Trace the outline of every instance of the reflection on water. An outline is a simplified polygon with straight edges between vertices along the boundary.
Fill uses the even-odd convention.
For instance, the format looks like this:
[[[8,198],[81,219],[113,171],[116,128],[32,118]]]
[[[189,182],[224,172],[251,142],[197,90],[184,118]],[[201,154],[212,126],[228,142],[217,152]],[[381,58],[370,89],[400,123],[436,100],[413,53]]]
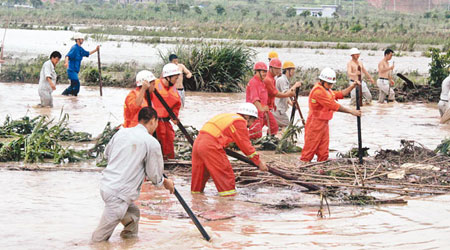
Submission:
[[[408,205],[375,206],[359,207],[332,207],[332,218],[320,219],[316,217],[317,207],[300,208],[288,210],[277,210],[244,201],[261,196],[269,203],[274,193],[294,193],[274,188],[265,188],[253,190],[240,189],[240,195],[233,198],[219,198],[212,183],[208,183],[205,195],[190,196],[189,181],[175,177],[177,187],[181,194],[192,208],[196,214],[206,214],[211,218],[215,217],[234,216],[229,219],[210,221],[199,219],[212,237],[212,242],[205,242],[174,196],[169,195],[166,190],[145,186],[139,201],[142,213],[138,239],[122,240],[119,236],[122,226],[118,226],[109,242],[91,246],[88,241],[99,220],[104,206],[98,190],[100,173],[47,172],[28,172],[0,171],[0,190],[1,188],[0,222],[3,227],[0,231],[0,244],[2,249],[170,249],[182,247],[240,249],[244,248],[257,249],[265,248],[292,249],[304,248],[313,249],[377,249],[381,248],[396,249],[444,249],[450,244],[449,235],[450,195],[418,199],[410,199]]]

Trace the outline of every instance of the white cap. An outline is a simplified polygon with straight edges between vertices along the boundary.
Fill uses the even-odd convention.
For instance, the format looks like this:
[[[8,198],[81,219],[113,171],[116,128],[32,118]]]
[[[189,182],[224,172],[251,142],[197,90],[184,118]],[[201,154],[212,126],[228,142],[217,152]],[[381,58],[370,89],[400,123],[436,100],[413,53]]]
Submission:
[[[255,105],[251,103],[243,103],[239,105],[237,113],[239,114],[253,116],[251,117],[258,118],[258,111]]]
[[[164,66],[162,71],[163,77],[167,77],[175,75],[181,74],[181,72],[179,68],[176,64],[172,63],[169,63]]]
[[[73,38],[74,40],[83,39],[84,41],[84,36],[80,33],[76,33]]]
[[[143,82],[146,81],[150,82],[156,80],[156,78],[153,73],[147,70],[141,70],[143,71],[138,72],[136,76],[136,85],[138,86],[142,86]]]
[[[360,54],[360,51],[356,48],[351,48],[350,51],[350,55],[359,54]]]
[[[327,67],[322,70],[319,76],[319,79],[332,84],[336,83],[336,74],[334,70],[330,68]]]

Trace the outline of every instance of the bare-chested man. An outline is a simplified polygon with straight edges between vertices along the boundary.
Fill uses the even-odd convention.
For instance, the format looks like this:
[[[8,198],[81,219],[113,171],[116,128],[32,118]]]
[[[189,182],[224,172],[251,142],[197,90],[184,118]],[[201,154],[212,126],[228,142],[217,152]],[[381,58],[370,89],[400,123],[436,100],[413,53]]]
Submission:
[[[394,101],[395,99],[395,94],[394,90],[389,86],[394,86],[394,82],[392,79],[392,71],[394,68],[394,64],[391,65],[393,66],[389,66],[389,62],[392,58],[394,52],[390,48],[386,49],[384,53],[384,58],[379,62],[378,67],[379,77],[377,81],[377,85],[379,89],[379,96],[378,101],[379,103],[383,103],[386,98],[387,95],[388,97],[388,102],[390,101]]]
[[[183,74],[186,74],[186,78],[188,78],[188,79],[192,77],[192,73],[185,67],[185,65],[179,63],[177,55],[173,54],[172,53],[169,57],[169,61],[172,63],[176,64],[178,66],[181,73],[181,74],[176,83],[175,86],[180,96],[182,104],[182,108],[184,108],[185,104],[185,92],[183,82]]]
[[[368,79],[369,79],[372,84],[376,84],[374,80],[367,71],[361,62],[358,60],[360,56],[360,52],[357,48],[353,48],[350,50],[350,54],[352,58],[348,63],[347,66],[347,74],[350,81],[350,85],[354,84],[353,83],[353,82],[358,81],[358,77],[361,73],[361,70]],[[362,81],[362,92],[363,96],[368,104],[370,104],[372,100],[372,96],[369,90],[365,81]],[[352,104],[356,103],[356,89],[351,90],[351,102]],[[360,70],[357,68],[360,67]]]

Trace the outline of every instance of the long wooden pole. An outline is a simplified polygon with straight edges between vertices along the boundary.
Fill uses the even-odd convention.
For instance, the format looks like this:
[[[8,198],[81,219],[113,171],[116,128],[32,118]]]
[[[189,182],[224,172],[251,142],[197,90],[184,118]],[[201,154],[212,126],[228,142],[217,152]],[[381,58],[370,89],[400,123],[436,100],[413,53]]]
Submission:
[[[362,142],[361,123],[361,117],[359,116],[357,116],[357,121],[358,141],[358,150],[359,164],[363,164],[363,159]],[[362,75],[361,68],[362,67],[358,66],[358,70],[360,74],[359,73],[358,78],[360,85],[357,86],[356,91],[356,109],[359,110],[360,110],[360,98],[362,95],[361,89],[362,81]]]
[[[99,76],[100,92],[100,96],[102,96],[102,81],[101,66],[100,52],[100,48],[97,52],[98,58],[98,66]]]
[[[173,120],[177,121],[177,125],[184,135],[190,144],[193,145],[194,141],[190,135],[177,117],[156,89],[153,92],[158,99],[167,111],[169,115]],[[239,160],[249,164],[253,166],[258,167],[255,163],[243,155],[229,149],[225,149],[226,154]],[[269,172],[282,178],[289,180],[294,180],[297,178],[284,174],[279,170],[268,166]],[[316,191],[320,189],[320,187],[313,185],[300,182],[297,181],[296,184],[304,187],[311,191]]]
[[[174,194],[187,213],[198,229],[204,238],[205,240],[210,241],[210,237],[195,215],[175,187],[174,190]],[[162,175],[166,178],[168,177],[164,174]]]

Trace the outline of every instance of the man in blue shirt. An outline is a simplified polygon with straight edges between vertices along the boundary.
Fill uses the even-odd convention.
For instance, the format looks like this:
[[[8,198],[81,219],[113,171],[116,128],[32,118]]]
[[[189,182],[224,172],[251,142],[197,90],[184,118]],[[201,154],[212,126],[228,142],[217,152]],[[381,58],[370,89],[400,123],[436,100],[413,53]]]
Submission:
[[[95,50],[89,52],[81,47],[84,41],[84,37],[80,34],[76,34],[74,38],[76,43],[75,46],[74,44],[65,58],[65,64],[64,64],[67,69],[67,73],[71,84],[67,89],[65,89],[62,95],[70,95],[77,96],[80,88],[80,82],[78,76],[80,69],[81,61],[83,57],[87,57],[92,54],[99,50],[99,46],[98,44]]]

